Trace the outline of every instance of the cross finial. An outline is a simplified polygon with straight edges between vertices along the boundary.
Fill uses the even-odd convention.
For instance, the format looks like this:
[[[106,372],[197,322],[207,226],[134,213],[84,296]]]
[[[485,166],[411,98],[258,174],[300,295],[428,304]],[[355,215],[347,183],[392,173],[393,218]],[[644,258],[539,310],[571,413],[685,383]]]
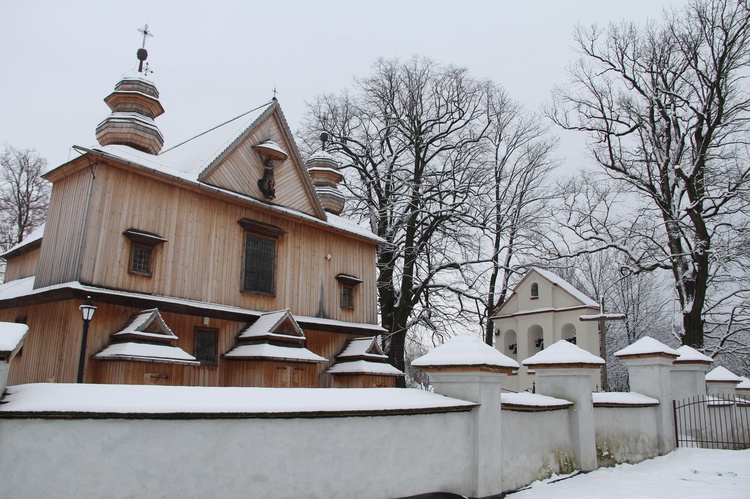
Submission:
[[[143,36],[142,47],[140,48],[145,48],[145,45],[147,37],[153,37],[153,33],[149,30],[148,24],[145,24],[143,28],[138,28],[138,30]]]
[[[275,85],[274,84],[273,93],[273,98],[272,100],[276,101],[277,90]]]

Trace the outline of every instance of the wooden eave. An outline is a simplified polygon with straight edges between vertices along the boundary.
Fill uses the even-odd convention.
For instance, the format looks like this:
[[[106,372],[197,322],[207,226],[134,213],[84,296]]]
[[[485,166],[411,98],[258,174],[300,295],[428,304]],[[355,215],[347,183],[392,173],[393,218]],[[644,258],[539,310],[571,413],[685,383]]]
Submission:
[[[658,400],[657,402],[645,403],[629,403],[619,402],[594,402],[593,405],[596,408],[637,408],[654,407],[659,405]]]
[[[213,307],[211,303],[200,304],[196,303],[177,302],[172,299],[155,295],[144,295],[136,296],[119,294],[120,290],[104,288],[90,289],[82,289],[73,287],[59,286],[52,289],[0,301],[0,309],[43,304],[59,301],[72,300],[85,300],[90,296],[95,303],[104,303],[141,309],[158,308],[160,312],[166,312],[199,317],[207,317],[238,322],[246,322],[253,321],[268,312],[249,310],[243,312],[217,309]],[[374,334],[372,328],[358,329],[353,323],[332,324],[328,323],[308,322],[298,317],[296,319],[302,330],[329,332],[357,336]],[[90,285],[82,283],[85,287]]]
[[[589,369],[600,368],[604,366],[604,363],[587,363],[561,363],[539,364],[524,364],[529,369],[537,370],[552,369]]]
[[[246,208],[251,207],[257,211],[293,222],[305,224],[354,239],[376,246],[380,243],[375,235],[369,237],[335,227],[327,223],[327,218],[318,219],[308,214],[294,212],[291,208],[286,208],[266,203],[251,197],[211,185],[186,179],[109,155],[103,151],[91,150],[75,146],[88,153],[45,174],[44,178],[53,182],[89,167],[89,155],[96,156],[97,160],[92,163],[92,168],[98,165],[98,158],[108,165],[128,171],[135,171],[147,178],[167,183],[199,194],[203,196],[208,196]],[[78,165],[72,166],[75,161],[81,161]]]
[[[574,405],[573,401],[567,404],[549,405],[536,405],[516,404],[503,402],[501,405],[501,410],[506,410],[516,412],[547,412],[561,410],[566,410]]]
[[[4,254],[0,255],[0,258],[7,260],[23,255],[32,251],[40,248],[42,243],[42,238],[37,240],[30,243],[17,248]]]
[[[702,365],[709,366],[714,363],[712,361],[696,360],[680,360],[676,359],[672,362],[676,365]]]
[[[618,359],[623,360],[641,359],[650,358],[663,358],[673,360],[679,357],[679,355],[667,353],[668,352],[650,352],[652,353],[647,353],[619,355],[615,355]]]
[[[509,374],[515,371],[516,368],[483,364],[481,365],[462,365],[414,366],[421,370],[428,373],[435,372],[437,373],[442,372],[478,372],[501,373]]]

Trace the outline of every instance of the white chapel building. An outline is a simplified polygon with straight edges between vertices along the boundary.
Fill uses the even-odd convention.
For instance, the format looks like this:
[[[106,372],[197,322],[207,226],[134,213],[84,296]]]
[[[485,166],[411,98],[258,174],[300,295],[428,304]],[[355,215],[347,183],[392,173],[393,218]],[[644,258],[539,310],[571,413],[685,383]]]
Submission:
[[[595,355],[599,355],[600,349],[598,326],[596,321],[581,321],[580,317],[599,313],[600,309],[598,303],[552,272],[533,267],[514,288],[509,296],[493,317],[495,328],[495,348],[518,362],[521,366],[516,375],[508,376],[503,384],[504,389],[512,391],[531,391],[535,380],[535,374],[522,365],[522,361],[560,340],[565,339],[590,352]],[[599,385],[599,376],[592,380],[592,389]]]

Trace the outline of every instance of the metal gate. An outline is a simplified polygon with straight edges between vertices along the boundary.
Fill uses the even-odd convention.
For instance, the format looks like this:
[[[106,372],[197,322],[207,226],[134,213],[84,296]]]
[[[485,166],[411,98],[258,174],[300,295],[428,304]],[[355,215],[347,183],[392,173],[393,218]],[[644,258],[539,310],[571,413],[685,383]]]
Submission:
[[[673,401],[675,440],[678,447],[693,447],[719,449],[750,449],[750,401],[729,395],[713,395],[711,396],[698,396],[680,401]]]

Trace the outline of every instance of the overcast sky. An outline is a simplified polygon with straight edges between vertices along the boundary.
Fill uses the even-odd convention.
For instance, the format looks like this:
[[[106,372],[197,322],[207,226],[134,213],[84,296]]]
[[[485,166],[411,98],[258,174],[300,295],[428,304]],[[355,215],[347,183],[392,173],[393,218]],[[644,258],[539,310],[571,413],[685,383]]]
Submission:
[[[604,25],[626,19],[637,21],[660,17],[664,7],[683,4],[680,0],[412,1],[244,1],[180,2],[132,1],[127,2],[0,0],[0,47],[3,69],[0,79],[0,145],[8,143],[21,148],[35,147],[54,167],[72,157],[71,145],[95,145],[94,127],[110,113],[103,101],[123,74],[138,67],[135,53],[142,41],[137,29],[147,23],[155,36],[148,39],[149,61],[166,113],[156,120],[168,147],[271,99],[274,87],[293,132],[297,130],[307,103],[322,93],[336,93],[352,85],[353,77],[367,75],[377,57],[407,59],[415,55],[429,57],[441,64],[467,67],[473,77],[490,79],[503,85],[512,97],[534,110],[547,100],[554,85],[565,82],[565,68],[574,58],[571,33],[576,23]],[[578,166],[583,142],[566,134],[560,152],[569,171]]]

